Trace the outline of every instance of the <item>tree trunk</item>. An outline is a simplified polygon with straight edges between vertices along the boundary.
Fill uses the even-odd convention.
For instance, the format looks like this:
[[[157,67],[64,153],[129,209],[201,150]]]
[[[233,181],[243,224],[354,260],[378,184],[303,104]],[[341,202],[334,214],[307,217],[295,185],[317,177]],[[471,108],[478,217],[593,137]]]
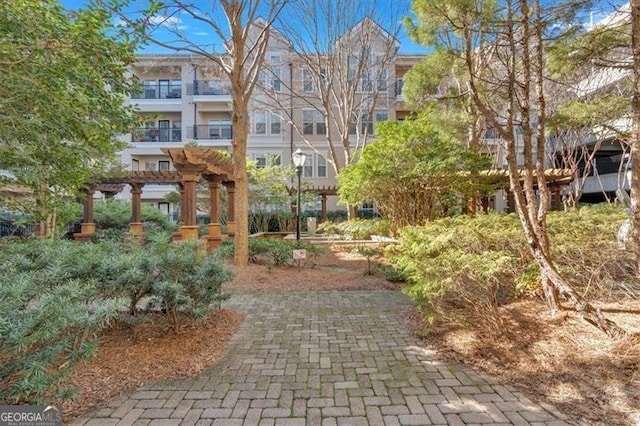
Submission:
[[[236,190],[235,199],[235,219],[236,223],[235,236],[235,240],[234,263],[238,266],[247,266],[249,262],[248,237],[248,181],[246,167],[246,145],[248,134],[248,124],[247,101],[240,102],[236,101],[234,104],[233,121],[233,157],[235,185]]]
[[[632,134],[629,143],[630,147],[631,165],[631,182],[630,187],[631,191],[631,213],[633,228],[633,249],[636,255],[637,272],[640,276],[640,169],[640,0],[631,0],[632,34],[633,74],[633,90],[632,109],[633,123]]]

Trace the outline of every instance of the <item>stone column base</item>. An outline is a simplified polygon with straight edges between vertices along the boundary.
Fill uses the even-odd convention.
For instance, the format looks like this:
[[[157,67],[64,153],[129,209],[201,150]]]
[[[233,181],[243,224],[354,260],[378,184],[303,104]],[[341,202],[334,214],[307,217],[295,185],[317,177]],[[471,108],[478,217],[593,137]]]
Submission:
[[[206,249],[209,254],[213,252],[216,248],[220,247],[222,240],[222,236],[206,236],[202,238],[205,243]]]
[[[95,223],[82,223],[81,226],[81,233],[83,234],[87,234],[91,235],[91,234],[95,233],[96,226]]]
[[[210,223],[208,226],[209,236],[214,237],[218,237],[222,235],[221,232],[221,224],[219,223]]]
[[[142,235],[143,233],[143,224],[140,222],[131,222],[129,225],[129,231],[131,235],[131,236]]]
[[[75,241],[84,242],[88,242],[90,241],[93,234],[91,233],[85,233],[81,232],[79,233],[75,233],[73,234],[73,238]]]
[[[182,239],[198,239],[198,236],[199,226],[195,225],[196,226],[182,226],[180,231],[182,236]]]
[[[230,237],[236,236],[235,235],[236,227],[236,223],[235,221],[231,221],[227,223],[227,232]]]

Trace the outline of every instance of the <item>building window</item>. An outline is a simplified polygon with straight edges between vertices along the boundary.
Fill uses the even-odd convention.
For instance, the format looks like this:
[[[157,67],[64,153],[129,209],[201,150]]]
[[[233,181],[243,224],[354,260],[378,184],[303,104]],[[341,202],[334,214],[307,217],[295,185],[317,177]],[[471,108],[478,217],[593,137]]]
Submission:
[[[396,82],[396,96],[400,96],[402,95],[402,91],[404,84],[404,83],[403,79],[398,79]]]
[[[232,135],[232,128],[230,120],[209,120],[208,127],[208,135],[204,136],[210,139],[231,139]]]
[[[273,67],[272,70],[273,75],[272,76],[272,90],[276,92],[280,92],[281,90],[281,67]]]
[[[303,134],[308,135],[312,135],[313,133],[314,121],[314,115],[315,111],[313,110],[303,110]]]
[[[387,74],[387,70],[381,70],[378,75],[377,84],[377,90],[381,92],[387,92],[387,80],[388,76]]]
[[[263,154],[257,154],[253,155],[253,158],[256,162],[256,167],[261,168],[275,166],[281,166],[281,156],[278,154],[265,153]]]
[[[281,134],[281,118],[277,115],[273,113],[271,113],[270,118],[271,121],[270,126],[271,134],[274,135]]]
[[[377,123],[381,122],[389,120],[388,119],[388,111],[386,110],[377,110],[375,113],[375,122]],[[377,133],[377,128],[376,131]]]
[[[369,92],[373,91],[373,86],[371,78],[371,74],[370,70],[366,69],[362,69],[361,80],[361,91],[364,92]]]
[[[265,111],[256,111],[254,114],[254,120],[255,128],[254,130],[255,134],[266,134],[266,116]]]
[[[170,206],[168,202],[158,202],[158,210],[159,210],[164,214],[168,216],[170,212]]]
[[[267,75],[265,71],[264,70],[260,70],[258,74],[258,81],[259,85],[263,87],[263,88],[266,87],[267,81]]]
[[[312,134],[322,135],[326,134],[326,128],[325,117],[323,112],[315,110],[307,109],[303,111],[303,134],[308,135],[314,135]]]
[[[156,171],[156,162],[145,162],[145,171]]]
[[[168,161],[159,161],[158,165],[160,171],[169,171],[170,169],[170,162]]]
[[[313,79],[311,70],[307,68],[303,68],[303,91],[306,92],[312,92],[313,90]]]
[[[132,159],[132,171],[139,171],[140,169],[140,167],[139,160],[135,159]]]
[[[327,177],[327,162],[325,157],[321,155],[316,155],[317,163],[317,168],[316,170],[318,179],[319,178],[323,178]]]
[[[315,155],[311,154],[306,156],[304,165],[303,166],[303,177],[308,178],[313,178],[313,158],[314,156]]]
[[[325,118],[324,114],[320,111],[316,111],[316,134],[321,135],[325,135],[326,133],[326,125]]]

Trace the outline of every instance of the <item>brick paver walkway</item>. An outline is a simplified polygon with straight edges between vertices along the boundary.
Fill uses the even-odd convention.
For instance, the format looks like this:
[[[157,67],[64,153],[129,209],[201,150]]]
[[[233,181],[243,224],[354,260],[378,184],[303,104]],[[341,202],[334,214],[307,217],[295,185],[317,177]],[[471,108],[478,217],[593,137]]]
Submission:
[[[171,425],[186,424],[295,426],[300,425],[364,425],[509,424],[563,425],[565,417],[552,407],[534,403],[511,387],[498,385],[489,378],[462,366],[439,360],[431,350],[421,347],[419,341],[409,334],[398,314],[401,309],[410,306],[410,301],[402,294],[390,290],[272,294],[236,294],[224,306],[248,312],[247,318],[231,342],[228,353],[221,362],[194,378],[162,381],[148,385],[129,395],[115,399],[99,410],[74,423],[88,425]]]

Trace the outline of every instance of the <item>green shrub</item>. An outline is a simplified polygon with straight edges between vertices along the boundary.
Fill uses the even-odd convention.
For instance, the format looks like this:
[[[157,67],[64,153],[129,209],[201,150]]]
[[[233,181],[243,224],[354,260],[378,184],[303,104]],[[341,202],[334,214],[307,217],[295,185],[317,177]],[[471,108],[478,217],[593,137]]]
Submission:
[[[326,222],[320,225],[318,230],[326,235],[336,235],[342,238],[347,239],[366,240],[370,239],[372,235],[377,235],[387,237],[391,237],[390,222],[383,219],[355,219],[337,223],[330,222]]]
[[[524,237],[518,217],[514,214],[507,215],[491,213],[487,215],[463,216],[441,219],[422,227],[408,227],[401,230],[399,244],[387,248],[386,255],[390,262],[408,281],[407,294],[424,305],[429,320],[475,313],[485,317],[496,307],[523,295],[539,293],[539,269],[532,257]],[[579,211],[549,212],[548,227],[554,261],[561,273],[583,294],[598,289],[611,293],[617,281],[632,279],[629,254],[616,249],[616,231],[625,218],[624,209],[610,205],[582,207]]]
[[[309,260],[323,251],[323,247],[305,242],[301,241],[300,243],[293,241],[276,238],[249,238],[249,261],[256,264],[261,258],[265,258],[273,265],[279,266],[293,263],[293,249],[306,249]],[[233,258],[234,248],[233,240],[227,238],[216,251],[216,254],[224,258]]]
[[[129,223],[131,222],[132,212],[131,202],[127,201],[114,200],[110,200],[105,202],[96,202],[94,205],[94,221],[98,229],[108,229],[113,228],[125,230],[129,228]],[[155,208],[146,204],[142,204],[141,209],[141,219],[147,231],[157,230],[158,228],[167,229],[171,227],[167,215]]]
[[[32,240],[24,243],[3,244],[0,253],[0,262],[3,272],[3,283],[0,287],[0,363],[0,401],[4,404],[49,402],[71,396],[71,391],[64,386],[64,380],[77,363],[89,357],[97,347],[95,335],[108,321],[116,316],[118,304],[115,300],[99,298],[99,283],[87,273],[95,266],[97,253],[89,243],[87,257],[80,256],[79,244],[62,241],[38,241]]]
[[[4,274],[0,294],[0,403],[30,403],[59,401],[62,396],[70,396],[71,392],[64,387],[64,380],[75,364],[89,356],[97,348],[96,333],[117,315],[125,298],[132,313],[138,312],[138,304],[143,300],[149,300],[151,305],[157,306],[169,317],[174,329],[178,328],[180,319],[184,314],[197,319],[206,315],[226,296],[221,293],[221,284],[230,279],[231,274],[223,268],[219,258],[206,255],[190,242],[175,244],[169,242],[168,233],[146,236],[144,244],[107,240],[96,243],[78,243],[71,241],[52,240],[0,241],[0,266]]]

